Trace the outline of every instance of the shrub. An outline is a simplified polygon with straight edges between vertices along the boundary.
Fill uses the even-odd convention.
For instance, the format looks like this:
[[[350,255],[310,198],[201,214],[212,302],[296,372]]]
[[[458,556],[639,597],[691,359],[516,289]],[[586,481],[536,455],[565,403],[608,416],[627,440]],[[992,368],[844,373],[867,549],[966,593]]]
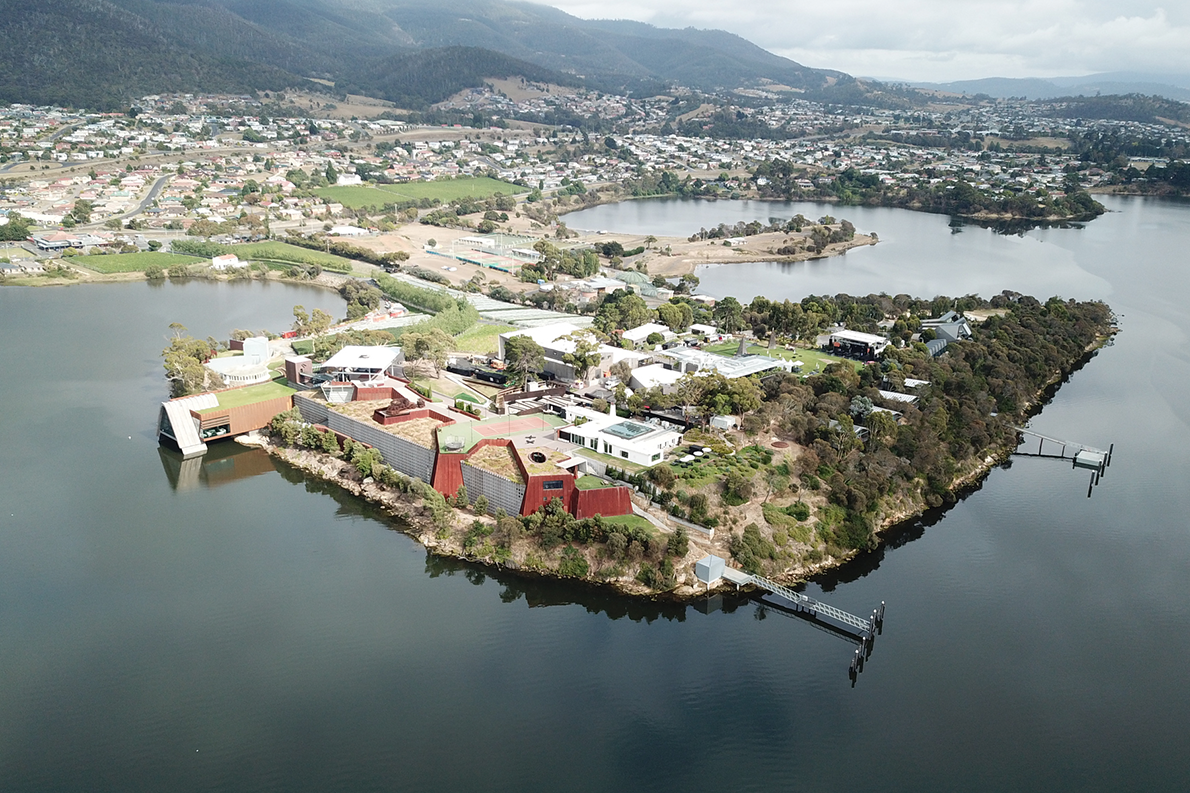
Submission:
[[[745,528],[742,535],[733,536],[730,543],[731,554],[741,565],[745,571],[757,575],[763,571],[762,564],[764,559],[777,559],[777,551],[773,543],[762,536],[757,523],[749,523]]]
[[[573,546],[567,546],[562,553],[558,569],[558,573],[563,576],[578,578],[586,578],[589,572],[589,565],[585,557]]]
[[[684,527],[680,526],[670,537],[668,541],[667,548],[668,553],[679,558],[685,557],[689,550],[689,537]]]
[[[648,478],[655,484],[664,489],[671,488],[675,481],[675,476],[672,468],[664,462],[648,470]]]
[[[622,559],[625,555],[628,545],[628,539],[624,534],[617,531],[613,531],[608,534],[606,544],[609,555],[614,559]]]
[[[637,575],[637,580],[655,590],[663,590],[672,588],[676,582],[676,576],[672,561],[666,558],[656,567],[647,562],[642,563]]]

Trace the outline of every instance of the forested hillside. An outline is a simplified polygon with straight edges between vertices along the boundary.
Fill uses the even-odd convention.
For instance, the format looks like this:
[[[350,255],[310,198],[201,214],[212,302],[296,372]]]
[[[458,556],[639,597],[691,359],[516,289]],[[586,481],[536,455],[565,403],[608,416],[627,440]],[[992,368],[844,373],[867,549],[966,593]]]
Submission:
[[[483,86],[485,79],[521,76],[529,80],[567,85],[579,85],[582,81],[570,75],[566,75],[488,50],[470,47],[446,47],[404,53],[381,61],[354,78],[339,84],[340,89],[374,96],[391,101],[402,107],[417,110],[441,101],[462,90]]]
[[[308,77],[334,81],[340,90],[355,89],[419,108],[490,77],[524,76],[529,79],[582,84],[601,90],[654,93],[674,84],[707,90],[725,89],[771,81],[840,99],[865,96],[869,86],[839,73],[807,68],[722,31],[661,29],[638,23],[584,21],[547,6],[487,0],[442,3],[425,0],[9,0],[0,21],[5,43],[0,60],[6,72],[0,100],[111,109],[151,92],[245,92],[305,84]]]
[[[277,68],[234,56],[229,48],[233,29],[247,41],[268,42],[232,19],[220,27],[214,24],[223,12],[214,12],[190,37],[193,41],[222,30],[210,38],[224,41],[224,46],[203,52],[150,20],[104,0],[8,0],[1,19],[4,44],[0,49],[0,65],[5,77],[0,83],[0,101],[108,108],[124,106],[130,97],[159,92],[203,91],[237,93],[258,89],[280,89],[300,79]],[[178,11],[194,21],[208,9],[185,8]]]

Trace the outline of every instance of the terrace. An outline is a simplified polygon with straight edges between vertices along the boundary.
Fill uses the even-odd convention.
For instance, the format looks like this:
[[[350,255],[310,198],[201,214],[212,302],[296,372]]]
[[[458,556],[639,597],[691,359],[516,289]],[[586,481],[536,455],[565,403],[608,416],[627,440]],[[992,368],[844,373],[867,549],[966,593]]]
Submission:
[[[559,427],[567,425],[565,421],[556,416],[545,414],[534,414],[526,416],[514,416],[510,414],[480,421],[459,423],[451,426],[448,430],[439,433],[439,451],[449,453],[460,453],[469,451],[481,440],[487,438],[512,438],[519,446],[530,445],[537,440],[546,440],[554,438]]]

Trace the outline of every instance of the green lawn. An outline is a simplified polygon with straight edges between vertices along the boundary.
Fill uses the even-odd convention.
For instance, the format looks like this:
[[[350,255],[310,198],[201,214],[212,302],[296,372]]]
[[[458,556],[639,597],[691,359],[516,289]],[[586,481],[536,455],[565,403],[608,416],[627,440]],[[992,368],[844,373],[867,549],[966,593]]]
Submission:
[[[575,449],[575,454],[586,457],[590,459],[603,462],[615,468],[633,473],[637,473],[646,470],[646,467],[632,462],[628,460],[604,454],[588,448]]]
[[[309,249],[277,241],[267,241],[232,246],[230,250],[243,260],[255,260],[285,262],[301,264],[320,264],[323,268],[342,272],[351,272],[353,268],[351,260],[321,251]]]
[[[576,487],[581,490],[589,490],[605,488],[613,486],[596,477],[588,475],[582,475],[576,481]]]
[[[494,325],[478,324],[455,337],[454,351],[482,354],[495,354],[498,349],[498,335],[516,329],[513,325]]]
[[[292,395],[296,391],[287,385],[283,377],[268,382],[224,391],[218,393],[219,407],[200,411],[200,413],[209,412],[213,410],[232,408]]]
[[[644,530],[647,534],[652,535],[656,534],[657,528],[648,520],[638,515],[632,514],[627,515],[608,517],[603,517],[602,520],[605,525],[620,525],[637,528]]]
[[[375,205],[379,208],[385,204],[430,198],[445,202],[464,197],[486,198],[497,192],[512,195],[525,192],[525,188],[486,177],[477,177],[427,182],[415,182],[369,186],[352,186],[319,188],[314,191],[319,196],[342,204],[353,209]]]
[[[747,348],[747,353],[789,360],[798,360],[804,362],[803,373],[809,374],[821,369],[832,363],[843,362],[851,364],[858,369],[862,367],[862,363],[854,360],[831,355],[813,349],[799,348],[793,351],[787,350],[779,347],[770,351],[767,345],[750,344]],[[713,345],[706,345],[703,349],[716,353],[731,356],[735,355],[739,345],[737,341]]]
[[[139,252],[137,253],[115,254],[67,257],[64,262],[105,274],[133,272],[142,272],[151,265],[157,265],[166,268],[176,264],[193,264],[205,261],[196,257],[160,252]]]

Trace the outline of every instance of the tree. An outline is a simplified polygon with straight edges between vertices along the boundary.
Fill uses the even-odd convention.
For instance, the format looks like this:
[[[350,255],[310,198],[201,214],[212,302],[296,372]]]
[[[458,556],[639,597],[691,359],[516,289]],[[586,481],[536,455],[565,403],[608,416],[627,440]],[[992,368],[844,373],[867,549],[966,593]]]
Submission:
[[[712,316],[719,330],[726,333],[733,333],[744,328],[743,307],[735,297],[727,296],[717,302],[712,312]]]
[[[192,236],[200,236],[204,238],[209,238],[221,232],[220,224],[206,219],[200,219],[192,224],[186,231],[187,235]]]
[[[577,331],[564,337],[574,342],[575,346],[574,352],[563,354],[563,362],[575,369],[577,379],[586,380],[591,368],[598,366],[602,359],[598,343],[594,341],[589,331]]]
[[[652,320],[653,314],[642,297],[624,289],[618,289],[604,297],[597,310],[594,322],[595,328],[610,335],[613,331],[636,328]]]
[[[432,363],[434,367],[434,376],[437,377],[441,368],[446,363],[446,355],[453,345],[454,338],[439,328],[432,328],[428,333],[408,332],[401,336],[400,343],[407,359],[413,361],[421,361]]]
[[[300,336],[319,337],[328,330],[334,321],[333,317],[316,307],[311,314],[307,314],[302,305],[296,305],[293,310],[294,318],[293,329]]]
[[[651,248],[651,246],[657,242],[657,238],[652,235],[647,235],[644,240],[645,246],[647,248]]]
[[[689,305],[682,303],[664,303],[657,307],[658,319],[676,333],[685,332],[693,322],[693,312]]]
[[[185,327],[174,322],[170,326],[172,333],[171,344],[162,351],[166,376],[170,383],[172,396],[179,397],[200,393],[208,389],[208,381],[212,387],[222,386],[222,379],[216,374],[207,370],[203,364],[216,354],[212,340],[196,339],[188,335]]]
[[[333,186],[338,182],[338,173],[332,163],[328,163],[325,170],[325,177],[328,183]]]
[[[524,385],[530,372],[540,371],[544,366],[544,352],[541,346],[529,336],[511,336],[505,342],[504,359],[508,369],[518,374],[520,383]]]

